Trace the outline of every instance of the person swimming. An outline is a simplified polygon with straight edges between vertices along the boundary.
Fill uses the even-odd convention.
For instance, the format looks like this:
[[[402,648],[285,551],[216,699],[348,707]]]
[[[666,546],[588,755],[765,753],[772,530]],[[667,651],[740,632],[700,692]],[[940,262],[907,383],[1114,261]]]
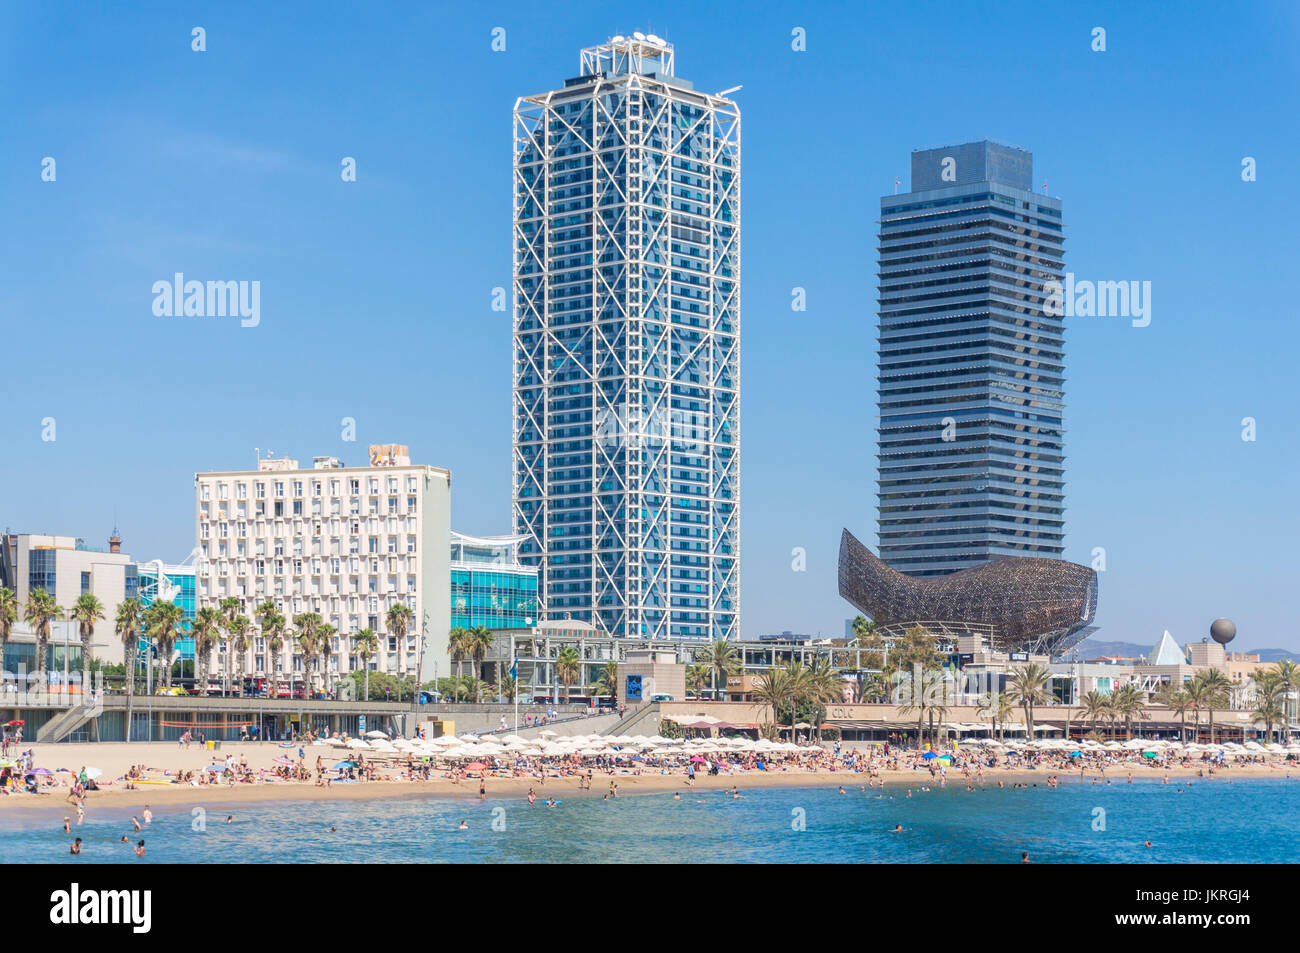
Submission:
[[[140,832],[142,828],[139,819],[133,815],[132,820],[133,827],[135,832]]]
[[[66,834],[71,831],[70,818],[66,816],[63,820],[64,830]]]
[[[468,830],[467,820],[461,820],[458,830]]]
[[[1020,862],[1026,864],[1030,863],[1029,856],[1028,852],[1022,852]]]
[[[71,846],[70,853],[74,855],[78,855],[82,853],[82,841],[80,837],[76,838]]]
[[[145,856],[145,840],[139,840],[134,850],[135,854],[140,857]]]

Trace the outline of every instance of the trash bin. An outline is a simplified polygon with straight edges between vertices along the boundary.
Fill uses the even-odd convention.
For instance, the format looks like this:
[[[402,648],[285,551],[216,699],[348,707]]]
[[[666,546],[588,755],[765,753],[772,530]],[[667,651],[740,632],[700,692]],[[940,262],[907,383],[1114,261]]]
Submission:
[[[218,751],[221,749],[221,744],[223,743],[219,740],[209,742],[213,750]]]
[[[206,742],[206,748],[209,750],[215,750],[214,746],[215,746],[216,742],[210,740]]]

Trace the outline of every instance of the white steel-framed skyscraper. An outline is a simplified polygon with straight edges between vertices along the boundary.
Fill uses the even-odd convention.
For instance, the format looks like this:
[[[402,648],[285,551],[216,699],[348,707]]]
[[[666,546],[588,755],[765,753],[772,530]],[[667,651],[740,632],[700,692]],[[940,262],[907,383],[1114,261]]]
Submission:
[[[740,114],[734,101],[701,92],[675,76],[673,47],[657,37],[632,34],[581,51],[580,74],[555,90],[518,99],[514,114],[514,410],[513,509],[521,561],[539,566],[539,599],[547,617],[583,619],[609,635],[643,638],[738,638],[739,571]]]

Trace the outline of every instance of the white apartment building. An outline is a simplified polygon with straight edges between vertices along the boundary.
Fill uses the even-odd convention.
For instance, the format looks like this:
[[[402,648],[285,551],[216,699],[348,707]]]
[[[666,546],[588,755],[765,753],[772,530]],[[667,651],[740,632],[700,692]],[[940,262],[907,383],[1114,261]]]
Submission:
[[[450,592],[449,588],[450,470],[411,464],[407,447],[398,445],[370,446],[370,467],[346,467],[333,458],[318,457],[309,471],[288,458],[260,459],[257,471],[196,473],[196,607],[216,606],[232,595],[243,602],[243,613],[257,628],[257,606],[271,599],[289,624],[300,613],[314,612],[337,630],[329,662],[331,672],[341,675],[360,668],[352,637],[368,627],[380,635],[380,651],[369,667],[398,676],[420,671],[421,682],[449,673]],[[269,646],[259,630],[252,639],[244,672],[270,678],[274,669]],[[401,641],[387,629],[387,610],[404,602],[413,611],[411,629]],[[294,639],[285,639],[279,669],[282,679],[302,670]]]

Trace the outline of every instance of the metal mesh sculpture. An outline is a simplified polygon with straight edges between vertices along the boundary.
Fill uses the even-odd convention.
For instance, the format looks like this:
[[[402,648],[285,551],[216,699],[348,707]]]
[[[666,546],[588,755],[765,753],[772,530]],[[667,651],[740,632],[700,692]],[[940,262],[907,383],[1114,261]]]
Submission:
[[[1004,558],[943,576],[912,577],[890,568],[846,529],[842,535],[839,559],[839,589],[841,596],[882,626],[925,620],[943,620],[947,623],[993,627],[992,647],[1000,650],[1058,654],[1085,637],[1096,610],[1098,579],[1092,568],[1060,560],[1028,557]]]

